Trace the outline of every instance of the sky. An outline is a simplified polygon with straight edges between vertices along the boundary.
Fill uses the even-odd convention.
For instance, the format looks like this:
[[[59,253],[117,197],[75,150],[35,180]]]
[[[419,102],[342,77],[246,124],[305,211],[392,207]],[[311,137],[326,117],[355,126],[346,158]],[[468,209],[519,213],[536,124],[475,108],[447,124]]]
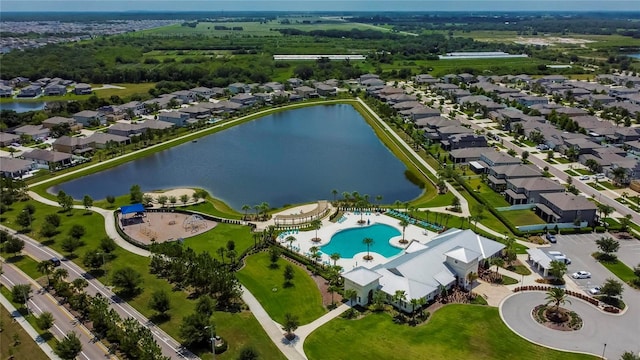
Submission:
[[[184,0],[80,0],[0,0],[0,11],[137,11],[297,11],[370,11],[374,12],[393,11],[553,11],[640,11],[640,0],[602,0],[598,1],[586,0],[402,0],[395,1],[389,0],[267,0],[198,0],[194,1]]]

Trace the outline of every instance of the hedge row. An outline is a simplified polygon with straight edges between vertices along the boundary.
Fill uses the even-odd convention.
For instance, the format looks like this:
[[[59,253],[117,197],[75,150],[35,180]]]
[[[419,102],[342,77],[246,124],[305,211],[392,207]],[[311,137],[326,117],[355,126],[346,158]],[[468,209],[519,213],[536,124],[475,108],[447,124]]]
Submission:
[[[600,301],[584,294],[576,292],[569,290],[565,290],[566,294],[583,300],[588,302],[595,306],[599,306]],[[514,292],[527,291],[547,291],[553,287],[546,286],[534,285],[529,286],[524,286],[518,287],[513,290]]]

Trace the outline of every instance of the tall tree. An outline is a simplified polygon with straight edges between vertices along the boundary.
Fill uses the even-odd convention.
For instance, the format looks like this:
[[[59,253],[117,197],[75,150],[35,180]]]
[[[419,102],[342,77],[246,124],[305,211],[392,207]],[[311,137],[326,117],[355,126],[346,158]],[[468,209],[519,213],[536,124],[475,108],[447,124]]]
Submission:
[[[86,210],[89,210],[93,205],[93,200],[90,195],[85,195],[83,198],[83,204]]]
[[[153,292],[151,298],[149,302],[149,307],[157,312],[159,316],[164,317],[166,316],[166,312],[170,310],[170,300],[169,296],[166,291],[162,290],[158,290]]]
[[[61,359],[66,360],[71,360],[75,359],[79,355],[82,350],[82,345],[80,340],[75,333],[76,332],[72,332],[67,334],[63,340],[59,342],[56,348],[56,353]]]
[[[371,238],[367,237],[363,239],[362,242],[367,248],[367,254],[365,257],[366,260],[371,260],[372,258],[372,256],[370,254],[370,248],[375,242],[373,238]]]
[[[127,295],[133,295],[137,293],[142,282],[142,277],[137,271],[130,267],[125,267],[113,271],[112,278],[112,284],[118,288],[119,288],[121,292]]]
[[[282,328],[286,333],[286,337],[289,339],[293,339],[295,337],[294,333],[295,331],[298,327],[300,322],[299,323],[298,317],[290,313],[285,313],[285,319]]]
[[[571,302],[567,299],[567,295],[564,289],[556,287],[552,287],[547,291],[546,296],[547,304],[554,303],[553,312],[557,313],[559,310],[559,306],[567,302],[569,303]]]

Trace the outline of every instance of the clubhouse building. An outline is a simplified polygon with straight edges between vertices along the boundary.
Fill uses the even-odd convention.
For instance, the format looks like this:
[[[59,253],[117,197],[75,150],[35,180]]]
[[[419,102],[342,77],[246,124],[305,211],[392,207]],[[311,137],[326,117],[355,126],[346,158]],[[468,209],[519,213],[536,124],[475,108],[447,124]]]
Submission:
[[[491,258],[500,252],[505,246],[498,242],[486,238],[476,234],[470,230],[450,229],[434,238],[425,245],[415,240],[409,244],[403,253],[385,264],[375,266],[370,269],[362,266],[357,267],[343,274],[345,290],[353,289],[358,293],[354,303],[361,305],[366,305],[371,302],[375,291],[381,291],[386,294],[387,302],[406,312],[412,311],[410,300],[424,298],[428,301],[433,300],[444,288],[448,289],[455,285],[466,287],[470,285],[467,279],[468,274],[472,272],[477,273],[480,261]],[[395,291],[404,291],[406,297],[404,301],[394,302]]]

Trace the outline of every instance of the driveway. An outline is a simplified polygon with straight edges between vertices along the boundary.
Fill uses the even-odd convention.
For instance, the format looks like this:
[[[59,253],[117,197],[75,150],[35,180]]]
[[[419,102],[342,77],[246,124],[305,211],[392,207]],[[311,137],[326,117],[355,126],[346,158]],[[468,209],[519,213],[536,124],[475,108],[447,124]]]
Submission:
[[[530,341],[547,347],[574,352],[583,352],[602,357],[604,351],[605,358],[618,359],[626,351],[632,351],[636,353],[640,350],[638,339],[640,332],[640,320],[637,300],[624,315],[612,315],[602,312],[592,305],[576,298],[570,297],[571,304],[567,303],[563,307],[577,312],[583,318],[583,327],[576,331],[560,331],[547,328],[533,320],[531,312],[534,307],[545,302],[546,293],[541,291],[531,291],[514,294],[504,300],[500,307],[500,316],[509,328],[522,337]]]

